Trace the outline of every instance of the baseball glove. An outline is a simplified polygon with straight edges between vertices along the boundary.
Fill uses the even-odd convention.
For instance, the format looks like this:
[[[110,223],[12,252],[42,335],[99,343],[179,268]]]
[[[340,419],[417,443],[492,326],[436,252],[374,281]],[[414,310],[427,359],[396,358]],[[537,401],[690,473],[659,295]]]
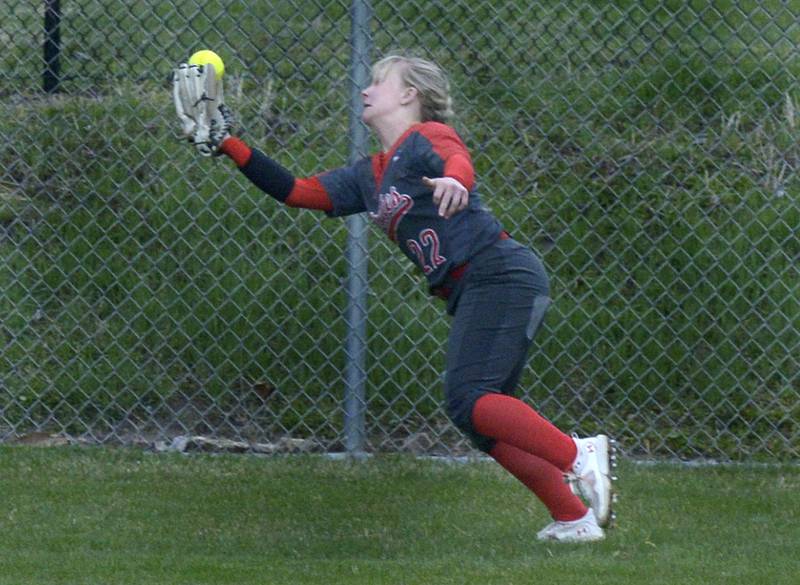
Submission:
[[[182,63],[173,71],[173,95],[176,112],[180,122],[183,137],[193,143],[202,156],[217,155],[221,143],[229,136],[233,122],[232,112],[224,105],[222,80],[216,77],[213,65],[189,65]]]

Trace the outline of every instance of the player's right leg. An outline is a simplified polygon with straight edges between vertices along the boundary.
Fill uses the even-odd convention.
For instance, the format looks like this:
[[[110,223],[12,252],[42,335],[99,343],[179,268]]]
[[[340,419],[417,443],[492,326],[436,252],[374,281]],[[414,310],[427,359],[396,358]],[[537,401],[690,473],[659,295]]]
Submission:
[[[615,459],[613,444],[605,434],[583,439],[572,438],[562,432],[525,403],[515,398],[497,393],[487,393],[474,400],[471,431],[484,439],[490,438],[494,441],[508,444],[547,461],[558,469],[575,488],[576,493],[585,498],[594,512],[600,526],[607,527],[615,517],[612,508],[615,499],[611,474]]]
[[[539,540],[555,540],[567,542],[585,542],[598,540],[604,537],[604,532],[597,523],[593,513],[573,492],[564,480],[563,473],[549,462],[504,443],[496,443],[488,454],[537,496],[546,507],[554,521],[537,534]]]
[[[537,533],[537,538],[542,541],[546,541],[550,540],[554,541],[579,543],[580,542],[589,542],[601,540],[605,537],[603,530],[598,524],[592,509],[589,509],[582,518],[572,521],[554,521],[543,529]]]

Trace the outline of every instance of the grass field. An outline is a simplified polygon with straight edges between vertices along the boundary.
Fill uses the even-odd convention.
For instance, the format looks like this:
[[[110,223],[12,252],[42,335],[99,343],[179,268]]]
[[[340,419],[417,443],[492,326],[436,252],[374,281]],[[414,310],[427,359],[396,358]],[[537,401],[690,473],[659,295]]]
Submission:
[[[492,463],[456,464],[391,456],[354,463],[311,457],[191,456],[161,455],[129,449],[0,447],[0,585],[214,584],[325,585],[563,584],[668,585],[796,585],[800,568],[796,545],[800,540],[800,469],[796,467],[727,467],[693,468],[664,464],[644,466],[624,461],[620,470],[619,524],[601,544],[567,545],[537,543],[534,533],[549,520],[541,506],[519,485]]]

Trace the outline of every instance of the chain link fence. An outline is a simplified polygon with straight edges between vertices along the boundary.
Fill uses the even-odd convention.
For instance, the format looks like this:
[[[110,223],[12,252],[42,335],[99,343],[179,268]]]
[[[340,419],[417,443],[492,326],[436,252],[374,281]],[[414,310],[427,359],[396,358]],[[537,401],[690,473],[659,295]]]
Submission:
[[[348,297],[353,226],[309,211],[284,209],[249,185],[226,160],[201,159],[179,139],[171,102],[170,68],[198,48],[213,48],[226,61],[226,100],[238,115],[242,135],[302,176],[346,164],[353,149],[354,38],[361,38],[373,58],[395,49],[411,49],[438,62],[451,74],[459,131],[471,149],[483,197],[514,237],[539,250],[551,275],[554,301],[521,383],[520,394],[563,429],[616,434],[628,455],[785,461],[800,455],[800,147],[798,141],[800,6],[783,0],[692,2],[545,2],[472,0],[417,2],[144,0],[134,3],[105,0],[25,1],[0,6],[0,108],[0,437],[9,440],[34,433],[52,433],[102,442],[153,442],[193,436],[230,439],[269,450],[308,448],[337,451],[346,448],[348,369],[355,361]],[[363,374],[363,449],[461,455],[470,449],[443,414],[441,386],[448,321],[439,303],[427,297],[422,279],[371,227],[358,245],[368,252]],[[353,27],[354,14],[366,15],[366,27]]]

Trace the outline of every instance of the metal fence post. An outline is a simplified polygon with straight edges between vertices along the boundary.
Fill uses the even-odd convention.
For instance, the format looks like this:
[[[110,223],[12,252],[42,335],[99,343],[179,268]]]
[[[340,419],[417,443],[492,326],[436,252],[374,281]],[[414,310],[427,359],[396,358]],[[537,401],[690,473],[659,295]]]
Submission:
[[[344,413],[344,430],[346,451],[352,456],[359,456],[364,453],[365,437],[366,325],[367,313],[367,239],[366,220],[362,214],[349,217],[347,221],[348,235],[347,247],[348,275],[347,289],[348,297],[347,319],[348,329],[346,345],[347,350],[346,381]],[[362,103],[360,93],[367,84],[369,77],[369,56],[371,44],[369,29],[371,8],[367,0],[354,0],[351,9],[351,46],[352,50],[351,73],[350,138],[350,163],[365,155],[368,137],[366,128],[361,120]]]

